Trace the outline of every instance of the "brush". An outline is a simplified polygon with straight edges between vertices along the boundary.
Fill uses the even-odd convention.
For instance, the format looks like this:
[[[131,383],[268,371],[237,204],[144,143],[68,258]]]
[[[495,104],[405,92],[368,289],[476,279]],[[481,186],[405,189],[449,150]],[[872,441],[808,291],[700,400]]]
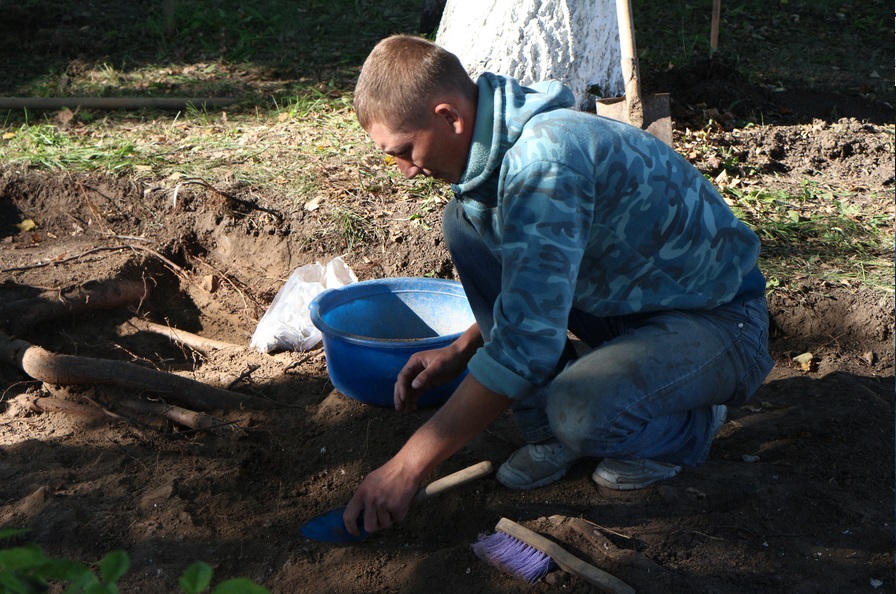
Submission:
[[[497,524],[495,534],[481,536],[472,546],[473,552],[482,560],[512,576],[530,583],[537,581],[546,575],[554,566],[558,566],[565,571],[575,575],[604,592],[612,594],[634,594],[635,590],[630,586],[612,575],[589,564],[568,552],[556,543],[506,518],[502,517]]]

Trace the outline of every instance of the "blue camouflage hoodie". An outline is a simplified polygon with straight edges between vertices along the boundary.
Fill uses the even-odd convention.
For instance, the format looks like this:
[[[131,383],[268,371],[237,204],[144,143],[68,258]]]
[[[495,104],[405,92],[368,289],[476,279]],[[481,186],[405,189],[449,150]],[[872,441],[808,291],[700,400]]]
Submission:
[[[565,345],[569,313],[572,307],[601,317],[674,309],[709,309],[735,300],[763,294],[764,280],[756,267],[760,244],[755,234],[735,217],[711,183],[669,146],[637,128],[573,109],[574,95],[557,81],[526,88],[511,78],[485,73],[478,80],[479,98],[471,152],[461,181],[452,187],[463,209],[492,253],[502,264],[502,291],[494,308],[494,328],[482,330],[488,339],[469,362],[468,369],[486,387],[512,398],[523,398],[549,381]]]

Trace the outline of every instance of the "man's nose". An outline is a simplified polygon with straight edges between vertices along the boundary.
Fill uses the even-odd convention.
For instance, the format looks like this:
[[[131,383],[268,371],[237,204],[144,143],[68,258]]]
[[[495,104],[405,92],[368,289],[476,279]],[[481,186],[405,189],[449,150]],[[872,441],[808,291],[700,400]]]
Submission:
[[[408,179],[410,179],[421,173],[422,169],[418,166],[414,165],[412,161],[404,159],[396,158],[396,162],[402,174]]]

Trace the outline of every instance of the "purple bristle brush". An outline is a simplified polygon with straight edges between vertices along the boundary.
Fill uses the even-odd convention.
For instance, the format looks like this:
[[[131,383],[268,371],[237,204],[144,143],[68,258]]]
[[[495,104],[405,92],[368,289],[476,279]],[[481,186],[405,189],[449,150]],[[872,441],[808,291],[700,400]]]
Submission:
[[[630,586],[617,578],[587,563],[571,554],[556,543],[506,518],[500,518],[494,534],[481,536],[472,546],[472,550],[479,558],[510,575],[530,583],[537,581],[546,575],[552,568],[557,567],[575,575],[604,592],[615,594],[634,594],[635,590]]]
[[[472,545],[473,552],[481,559],[512,576],[533,584],[557,566],[549,556],[508,534],[499,531],[489,535],[483,535],[477,542]]]

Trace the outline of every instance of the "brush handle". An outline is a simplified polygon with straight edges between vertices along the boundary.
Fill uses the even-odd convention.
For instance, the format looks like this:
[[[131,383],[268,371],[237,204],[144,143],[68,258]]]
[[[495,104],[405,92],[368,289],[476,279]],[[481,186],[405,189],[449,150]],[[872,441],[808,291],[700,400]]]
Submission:
[[[630,586],[612,575],[597,568],[572,555],[560,546],[552,541],[506,518],[501,518],[496,526],[496,530],[503,532],[519,540],[552,558],[559,567],[567,572],[575,575],[604,592],[612,594],[634,594],[635,590]]]
[[[436,480],[423,487],[420,488],[415,496],[415,501],[420,501],[428,498],[437,495],[466,483],[485,476],[491,473],[493,467],[491,461],[484,461],[471,466]]]

